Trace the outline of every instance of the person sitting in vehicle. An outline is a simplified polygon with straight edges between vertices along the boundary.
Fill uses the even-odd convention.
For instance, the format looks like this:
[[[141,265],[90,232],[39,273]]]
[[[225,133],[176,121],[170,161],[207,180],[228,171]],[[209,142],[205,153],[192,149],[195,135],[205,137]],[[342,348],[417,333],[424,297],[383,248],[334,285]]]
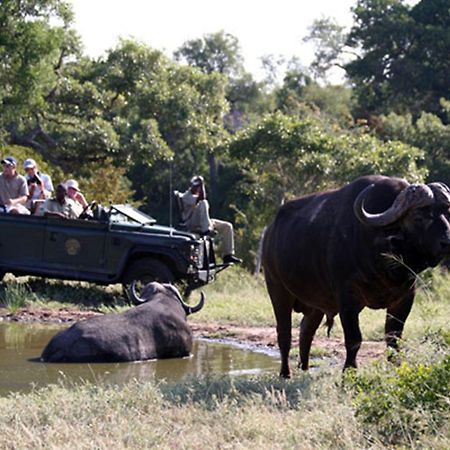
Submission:
[[[71,199],[67,197],[67,192],[66,188],[64,184],[58,184],[56,188],[55,194],[55,198],[51,198],[44,201],[44,203],[38,208],[37,215],[52,217],[62,218],[67,219],[77,219],[76,207],[75,202]]]
[[[25,206],[29,193],[27,183],[24,177],[18,174],[16,169],[17,165],[16,158],[9,156],[2,160],[3,171],[0,175],[0,211],[18,214],[30,214],[30,212]]]
[[[29,190],[27,205],[28,208],[32,213],[38,210],[38,205],[43,203],[46,199],[50,198],[54,190],[52,181],[49,175],[39,172],[36,162],[30,158],[25,160],[23,167],[26,173],[26,178]]]
[[[83,193],[80,191],[78,182],[74,179],[70,179],[66,181],[65,185],[67,189],[67,194],[70,199],[75,203],[75,211],[78,217],[88,208],[89,204],[86,199]]]
[[[189,189],[181,195],[182,209],[182,219],[185,223],[189,231],[205,235],[213,236],[218,233],[222,241],[222,248],[223,262],[227,264],[230,263],[240,263],[243,261],[234,255],[234,235],[232,223],[209,217],[209,204],[206,198],[206,190],[203,177],[197,175],[192,178]]]

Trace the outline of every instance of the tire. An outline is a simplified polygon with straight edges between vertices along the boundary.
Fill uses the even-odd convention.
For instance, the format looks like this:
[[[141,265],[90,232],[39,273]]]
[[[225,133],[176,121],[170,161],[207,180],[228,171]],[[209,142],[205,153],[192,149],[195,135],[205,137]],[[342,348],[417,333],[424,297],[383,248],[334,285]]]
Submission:
[[[142,299],[139,298],[139,293],[144,286],[150,282],[155,281],[163,283],[173,283],[175,278],[172,272],[165,264],[158,260],[153,258],[142,258],[132,263],[124,276],[123,283],[125,294],[129,302],[137,305],[143,303]],[[135,290],[132,285],[133,281],[136,281]]]

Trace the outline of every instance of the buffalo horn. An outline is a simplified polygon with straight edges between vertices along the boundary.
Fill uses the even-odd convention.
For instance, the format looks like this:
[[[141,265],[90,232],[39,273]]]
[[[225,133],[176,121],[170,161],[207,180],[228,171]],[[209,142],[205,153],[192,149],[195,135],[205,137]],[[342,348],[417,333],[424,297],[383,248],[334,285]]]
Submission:
[[[424,184],[414,184],[410,185],[404,189],[398,194],[390,208],[381,213],[373,214],[367,212],[364,207],[364,202],[368,195],[376,185],[372,184],[361,191],[355,200],[353,209],[356,216],[363,224],[375,227],[382,227],[393,223],[402,217],[412,208],[428,206],[434,202],[434,195],[432,189],[428,186]]]
[[[436,203],[445,205],[446,206],[450,206],[450,191],[449,187],[445,184],[440,182],[435,182],[433,183],[429,183],[428,185],[432,191],[434,195]]]
[[[137,280],[133,280],[131,285],[130,288],[131,291],[133,295],[137,302],[141,303],[145,303],[147,300],[139,296],[136,290],[136,286]]]
[[[205,296],[203,292],[201,292],[201,295],[200,300],[198,304],[194,306],[191,306],[185,303],[180,299],[180,301],[184,309],[185,309],[186,315],[191,315],[189,314],[195,313],[199,311],[203,308],[205,301]]]

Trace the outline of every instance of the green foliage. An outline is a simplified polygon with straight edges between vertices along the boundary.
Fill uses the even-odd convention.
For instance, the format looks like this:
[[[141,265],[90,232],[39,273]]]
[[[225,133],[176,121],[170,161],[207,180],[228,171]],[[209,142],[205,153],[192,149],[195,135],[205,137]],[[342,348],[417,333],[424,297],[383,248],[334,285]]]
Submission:
[[[72,19],[72,13],[67,3],[59,0],[46,0],[18,2],[13,0],[3,0],[0,6],[0,57],[2,64],[0,71],[0,100],[3,110],[0,116],[0,124],[7,127],[15,123],[27,124],[33,120],[28,117],[39,113],[45,107],[46,97],[50,92],[54,85],[58,76],[58,66],[67,58],[77,54],[79,45],[77,37],[69,30]]]
[[[417,120],[414,120],[411,114],[400,115],[393,113],[378,118],[377,128],[377,132],[384,140],[398,140],[410,145],[421,148],[424,152],[426,165],[429,169],[429,175],[428,179],[431,181],[442,181],[446,183],[450,183],[450,124],[444,122],[436,115],[423,112]],[[445,102],[441,100],[441,104],[444,106]]]
[[[203,39],[198,39],[187,41],[176,51],[174,55],[177,60],[184,61],[191,65],[199,68],[205,73],[211,73],[216,72],[228,75],[232,77],[239,76],[243,69],[243,62],[240,50],[238,39],[232,35],[222,31],[205,35]]]
[[[344,32],[344,27],[339,25],[333,18],[324,17],[315,20],[309,29],[309,34],[304,39],[305,42],[313,42],[315,46],[314,60],[311,65],[311,69],[316,78],[326,79],[328,71],[334,66],[342,51],[345,44],[346,36]]]
[[[272,220],[281,202],[299,195],[325,189],[337,187],[362,175],[377,174],[404,176],[413,182],[423,179],[427,171],[422,165],[423,153],[416,148],[394,141],[384,143],[376,138],[358,130],[352,133],[327,132],[318,121],[309,119],[303,120],[277,113],[265,117],[261,122],[239,133],[229,145],[230,156],[241,161],[240,170],[245,176],[239,184],[239,190],[244,196],[235,200],[234,207],[237,212],[236,217],[238,224],[245,227],[245,231],[237,232],[243,242],[251,243],[254,252],[256,248],[255,240],[264,226]],[[245,254],[247,262],[252,261],[252,255]]]
[[[448,97],[450,86],[448,76],[450,65],[450,37],[448,30],[450,23],[450,17],[447,0],[422,0],[413,7],[407,5],[401,0],[359,0],[353,10],[355,22],[348,36],[347,45],[357,50],[361,49],[361,55],[345,66],[348,76],[355,85],[355,90],[359,100],[359,114],[366,114],[393,111],[400,113],[409,111],[417,116],[423,110],[435,113],[439,111],[439,99]]]
[[[106,160],[104,164],[91,167],[89,178],[82,178],[78,180],[82,191],[89,201],[95,200],[100,204],[107,206],[111,203],[126,203],[131,201],[134,196],[134,192],[131,187],[131,182],[126,176],[126,169],[123,167],[115,167],[111,160]],[[133,204],[138,207],[138,201]]]
[[[414,364],[402,363],[399,368],[364,372],[358,375],[354,374],[347,376],[347,382],[351,381],[357,416],[365,423],[375,425],[380,433],[391,443],[395,443],[400,439],[406,427],[411,435],[422,433],[425,427],[434,427],[450,413],[450,387],[449,383],[450,375],[450,357],[446,356],[440,361],[427,365],[420,363]]]
[[[32,293],[30,289],[26,284],[18,283],[9,283],[2,291],[0,294],[0,300],[1,304],[5,306],[11,314],[15,314],[21,308],[25,305],[28,300],[32,297]]]

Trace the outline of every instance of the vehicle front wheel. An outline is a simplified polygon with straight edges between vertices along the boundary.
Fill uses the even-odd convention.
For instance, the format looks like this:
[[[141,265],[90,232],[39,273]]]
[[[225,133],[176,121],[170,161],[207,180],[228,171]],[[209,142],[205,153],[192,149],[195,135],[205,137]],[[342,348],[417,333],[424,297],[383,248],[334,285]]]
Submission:
[[[126,297],[132,303],[137,305],[143,303],[143,301],[140,297],[140,294],[144,286],[150,282],[155,281],[163,283],[173,283],[175,278],[171,270],[162,262],[153,258],[143,258],[132,263],[125,274],[123,284]]]

